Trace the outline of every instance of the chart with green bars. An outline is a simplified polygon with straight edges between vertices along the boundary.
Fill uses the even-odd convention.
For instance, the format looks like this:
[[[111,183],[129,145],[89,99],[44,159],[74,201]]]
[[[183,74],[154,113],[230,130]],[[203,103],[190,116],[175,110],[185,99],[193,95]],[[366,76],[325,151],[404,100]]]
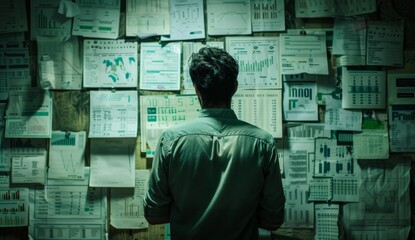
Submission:
[[[281,89],[282,87],[278,61],[278,37],[226,37],[226,50],[238,61],[239,69],[239,74],[238,76],[239,88],[246,89],[267,89],[274,88]]]

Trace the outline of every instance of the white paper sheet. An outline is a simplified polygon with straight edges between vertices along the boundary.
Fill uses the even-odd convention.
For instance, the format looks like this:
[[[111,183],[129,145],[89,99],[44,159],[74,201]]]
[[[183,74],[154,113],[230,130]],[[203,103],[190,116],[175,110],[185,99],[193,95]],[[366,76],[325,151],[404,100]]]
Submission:
[[[29,69],[29,49],[27,44],[22,41],[0,41],[0,100],[6,100],[9,95],[9,88],[13,82],[18,80],[25,81],[29,84],[31,83],[31,79]]]
[[[31,22],[30,30],[31,40],[36,40],[38,36],[58,36],[63,38],[67,38],[71,35],[72,19],[64,16],[58,13],[60,1],[52,0],[31,0],[30,3]]]
[[[389,118],[390,152],[415,152],[415,105],[393,105],[389,107]]]
[[[39,36],[36,41],[37,43],[40,85],[45,89],[81,90],[82,86],[83,67],[81,49],[79,39],[78,37],[72,37],[65,40],[60,37],[45,37]]]
[[[140,61],[140,84],[139,88],[145,90],[160,90],[164,91],[175,90],[180,90],[180,77],[181,55],[181,44],[178,42],[174,42],[163,45],[157,42],[141,42]]]
[[[339,60],[340,66],[359,65],[366,65],[366,30],[367,32],[366,22],[363,17],[351,18],[342,18],[338,17],[340,18],[335,18],[333,36],[333,42],[332,55],[343,55]]]
[[[251,0],[251,6],[252,28],[252,32],[264,32],[283,31],[286,29],[285,24],[285,4],[284,0]]]
[[[207,8],[207,23],[208,35],[247,35],[252,33],[251,9],[251,5],[249,0],[206,0]]]
[[[195,94],[195,90],[192,83],[189,72],[189,61],[191,54],[198,52],[200,48],[205,47],[203,46],[217,47],[223,49],[224,49],[224,43],[222,42],[217,42],[209,41],[205,43],[199,42],[183,42],[182,44],[182,48],[183,70],[183,84],[182,82],[183,88],[183,93],[186,94]]]
[[[387,77],[388,79],[388,104],[394,105],[409,104],[415,104],[415,73],[406,73],[408,74],[400,73],[389,73]]]
[[[335,99],[331,98],[330,100],[326,100],[325,118],[324,122],[326,130],[333,130],[356,131],[361,131],[362,119],[362,114],[361,110],[352,110],[342,109],[341,99]]]
[[[135,152],[136,138],[108,138],[106,139],[91,139],[91,148],[90,146],[91,158],[90,169],[91,173],[89,186],[94,187],[134,187],[135,183]]]
[[[33,183],[44,184],[46,181],[47,170],[46,165],[46,154],[39,156],[28,156],[12,157],[11,182],[15,184],[18,183]]]
[[[29,188],[0,188],[0,227],[16,227],[27,226],[29,222],[28,216],[29,210]]]
[[[86,140],[87,136],[85,131],[79,132],[69,132],[53,131],[49,146],[49,163],[48,178],[63,179],[80,179],[84,178]]]
[[[282,227],[293,228],[314,228],[314,203],[307,200],[308,192],[308,185],[292,185],[287,182],[283,180],[284,194],[286,199],[285,208],[285,219]]]
[[[404,35],[404,26],[403,22],[394,22],[372,21],[368,21],[367,26],[367,50],[366,48],[367,56],[367,65],[372,66],[380,66],[403,67],[403,63]]]
[[[387,114],[379,115],[373,118],[370,116],[363,118],[363,125],[362,132],[357,132],[353,134],[353,146],[354,156],[358,159],[375,159],[373,160],[388,159],[389,157],[389,139],[387,118]],[[373,113],[374,115],[377,113]]]
[[[317,92],[317,84],[314,82],[284,82],[283,97],[284,121],[318,121],[318,105],[316,100]]]
[[[328,74],[328,66],[326,42],[326,35],[311,35],[307,34],[297,35],[280,34],[280,43],[279,47],[280,53],[280,63],[281,74],[296,74],[300,73],[319,74]]]
[[[26,10],[27,12],[26,5],[26,0],[4,0],[0,2],[0,33],[24,32],[28,30],[27,17]]]
[[[14,138],[16,139],[11,139],[11,150],[12,156],[27,156],[42,155],[46,155],[47,148],[46,145],[46,139],[40,138]]]
[[[6,115],[7,116],[6,123],[6,132],[5,134],[6,138],[50,138],[52,121],[52,99],[49,91],[42,91],[42,90],[34,88],[23,92],[11,92],[9,99],[9,103]]]
[[[282,96],[281,90],[238,90],[234,95],[232,99],[231,106],[238,118],[261,128],[270,133],[275,138],[282,138],[283,134],[282,127],[282,111],[280,103]]]
[[[352,146],[346,145],[338,145],[336,139],[322,138],[315,138],[315,161],[314,174],[315,176],[330,177],[339,177],[356,176],[357,173],[356,168],[357,162],[353,155]]]
[[[314,208],[315,206],[315,220],[316,218],[315,225],[315,239],[334,240],[339,240],[339,229],[338,225],[339,215],[339,204],[315,203]]]
[[[160,35],[165,35],[169,34],[170,25],[169,6],[169,1],[165,0],[126,0],[126,36],[137,36],[140,38],[145,38],[149,36]]]
[[[362,171],[362,180],[358,190],[360,194],[359,202],[346,204],[343,209],[343,218],[344,228],[347,235],[354,239],[376,239],[380,240],[395,239],[408,239],[411,223],[411,212],[408,207],[411,205],[410,200],[410,160],[394,158],[386,162],[384,161],[375,163],[371,161],[361,165]]]
[[[110,224],[118,229],[139,229],[148,228],[149,225],[147,221],[144,217],[144,205],[143,201],[147,188],[150,171],[147,169],[142,169],[138,170],[135,170],[135,187],[127,189],[125,188],[111,188],[111,200],[110,198],[111,209]]]
[[[333,196],[333,179],[329,177],[325,178],[317,177],[319,178],[312,178],[309,182],[309,194],[310,192],[308,199],[310,201],[328,201],[332,200]]]
[[[4,136],[4,129],[3,127],[0,131],[0,172],[10,172],[11,166],[11,144],[10,139],[6,139]]]
[[[204,8],[203,1],[197,0],[169,0],[170,12],[170,34],[167,36],[162,36],[160,41],[182,40],[201,39],[205,39],[205,29]]]
[[[158,141],[163,130],[167,128],[197,117],[201,108],[200,109],[200,104],[196,95],[140,95],[141,130],[141,152],[146,152],[147,156],[151,156],[153,155]]]
[[[103,1],[93,0],[76,0],[75,2],[79,5],[80,13],[74,17],[73,22],[72,34],[86,37],[97,38],[105,38],[114,39],[118,38],[119,33],[120,17],[120,12],[121,0],[107,0]]]
[[[386,109],[386,71],[368,70],[350,70],[343,66],[342,71],[342,108],[347,109]]]
[[[278,37],[226,37],[226,49],[238,62],[239,67],[238,84],[238,89],[248,89],[281,88],[281,79],[278,60],[279,58],[279,41]]]
[[[85,175],[83,180],[49,180],[45,187],[37,187],[30,190],[30,214],[29,239],[56,239],[60,240],[67,239],[104,239],[107,232],[106,227],[106,213],[107,207],[106,200],[107,192],[105,188],[88,188],[89,169],[85,168]]]
[[[116,40],[102,40],[84,39],[84,57],[83,62],[84,78],[84,87],[99,88],[120,88],[137,87],[138,67],[138,47],[137,42],[128,42],[122,39]]]
[[[297,18],[315,18],[322,17],[345,16],[349,16],[360,15],[368,13],[376,12],[377,8],[376,4],[376,0],[351,1],[337,0],[295,0],[295,12]]]
[[[138,95],[137,91],[125,91],[90,91],[90,121],[89,138],[108,138],[115,137],[128,138],[137,136],[138,126]]]

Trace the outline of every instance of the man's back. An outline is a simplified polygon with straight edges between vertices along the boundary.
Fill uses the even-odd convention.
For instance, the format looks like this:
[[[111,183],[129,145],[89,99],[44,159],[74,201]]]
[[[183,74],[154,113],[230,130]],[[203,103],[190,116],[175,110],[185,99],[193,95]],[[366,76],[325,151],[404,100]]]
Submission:
[[[284,198],[276,151],[274,141],[271,135],[260,129],[244,122],[237,120],[233,111],[229,109],[202,109],[201,117],[180,126],[170,129],[163,134],[154,161],[157,166],[157,173],[153,174],[150,180],[150,190],[146,198],[146,204],[147,214],[151,214],[153,208],[161,203],[170,204],[171,235],[173,239],[256,239],[258,235],[257,228],[275,229],[283,223]],[[159,191],[151,191],[152,186],[156,184]]]

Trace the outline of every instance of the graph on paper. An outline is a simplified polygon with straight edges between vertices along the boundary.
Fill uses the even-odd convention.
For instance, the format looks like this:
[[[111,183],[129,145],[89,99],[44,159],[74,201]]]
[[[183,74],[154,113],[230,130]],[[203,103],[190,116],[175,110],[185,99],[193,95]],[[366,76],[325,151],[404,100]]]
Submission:
[[[29,197],[29,193],[28,189],[24,188],[13,188],[9,189],[0,189],[0,227],[7,227],[28,226]]]
[[[354,176],[356,173],[357,163],[352,154],[352,147],[349,145],[337,145],[337,139],[320,138],[316,138],[315,143],[315,176]]]
[[[208,0],[207,3],[207,13],[208,35],[223,35],[246,34],[252,34],[251,25],[251,13],[250,8],[251,8],[249,0]]]
[[[41,35],[45,36],[54,36],[69,37],[71,33],[72,22],[72,18],[67,18],[57,13],[57,10],[59,7],[60,2],[53,0],[38,0],[34,1],[31,1],[31,39],[35,40],[37,36]]]
[[[278,68],[278,37],[226,37],[226,50],[238,61],[239,67],[239,73],[238,78],[239,88],[281,88],[281,79]]]
[[[254,32],[282,31],[285,30],[285,11],[284,0],[251,0],[252,32]]]
[[[49,178],[66,179],[82,179],[84,176],[85,158],[84,154],[86,141],[86,132],[74,132],[69,134],[69,135],[65,132],[60,132],[56,131],[52,133],[52,137],[50,142],[49,161]]]

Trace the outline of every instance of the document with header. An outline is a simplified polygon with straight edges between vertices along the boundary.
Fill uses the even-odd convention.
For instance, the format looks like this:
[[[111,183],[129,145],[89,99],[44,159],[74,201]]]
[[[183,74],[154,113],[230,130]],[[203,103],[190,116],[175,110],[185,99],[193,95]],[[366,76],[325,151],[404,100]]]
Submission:
[[[173,42],[163,45],[158,42],[141,42],[140,63],[140,81],[139,88],[142,90],[152,90],[167,91],[180,90],[180,80],[181,58],[181,43],[177,42]]]
[[[138,92],[133,90],[115,91],[108,91],[90,91],[90,117],[89,138],[109,138],[113,137],[128,138],[137,136],[138,126]]]
[[[81,36],[85,37],[96,38],[101,38],[116,39],[119,35],[120,15],[121,1],[119,0],[93,1],[89,0],[74,0],[79,6],[80,14],[75,16],[73,20],[72,34]]]
[[[52,126],[52,98],[50,92],[35,88],[32,88],[21,92],[17,91],[10,91],[9,104],[6,113],[6,130],[5,134],[6,138],[50,138]]]
[[[303,73],[328,75],[328,66],[326,42],[326,35],[315,35],[305,34],[295,35],[281,34],[280,37],[280,64],[281,74],[296,74]]]

